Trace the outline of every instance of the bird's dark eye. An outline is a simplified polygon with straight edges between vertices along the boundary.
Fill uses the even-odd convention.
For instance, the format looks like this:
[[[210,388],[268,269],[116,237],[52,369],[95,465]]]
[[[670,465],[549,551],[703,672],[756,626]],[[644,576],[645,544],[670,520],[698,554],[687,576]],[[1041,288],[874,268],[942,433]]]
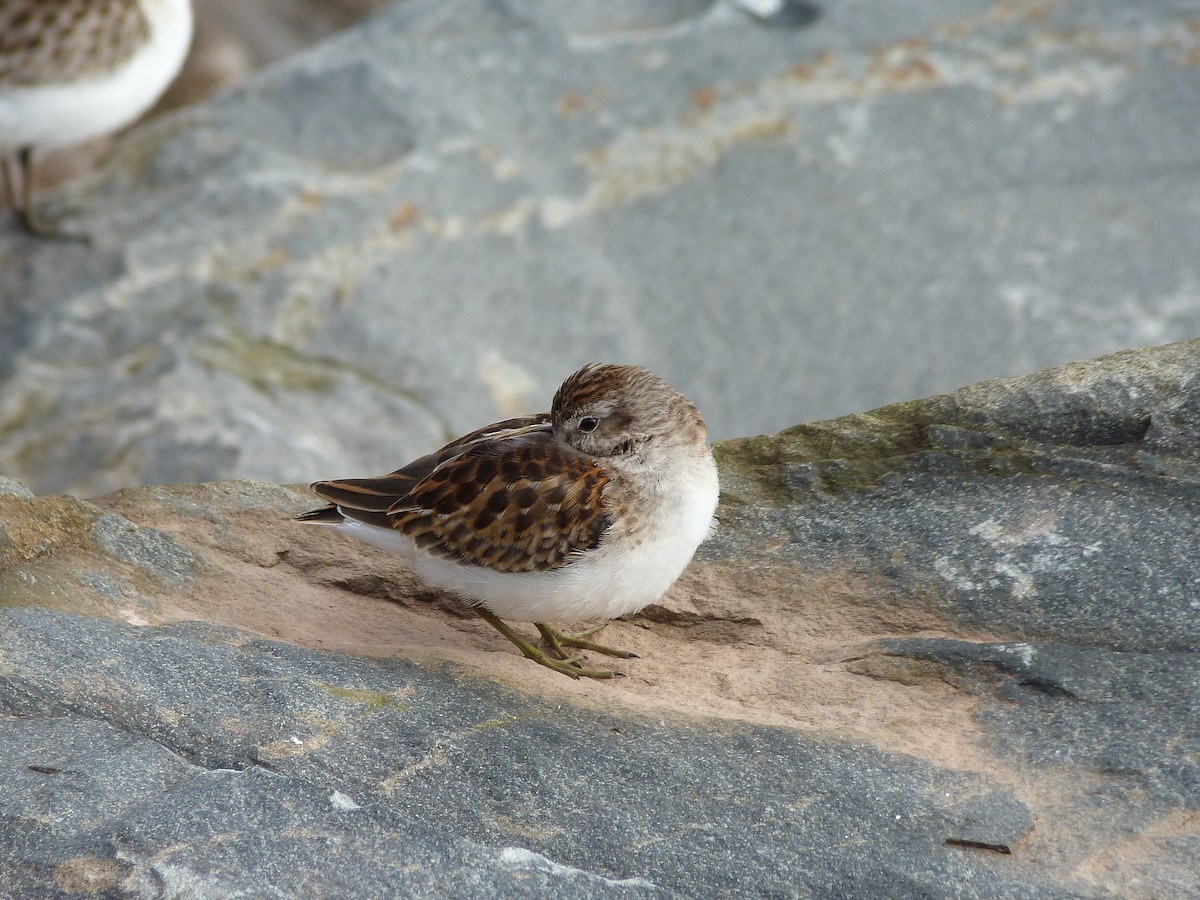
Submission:
[[[599,421],[597,417],[586,416],[581,419],[578,426],[580,431],[585,433],[589,433],[593,431],[598,427]]]

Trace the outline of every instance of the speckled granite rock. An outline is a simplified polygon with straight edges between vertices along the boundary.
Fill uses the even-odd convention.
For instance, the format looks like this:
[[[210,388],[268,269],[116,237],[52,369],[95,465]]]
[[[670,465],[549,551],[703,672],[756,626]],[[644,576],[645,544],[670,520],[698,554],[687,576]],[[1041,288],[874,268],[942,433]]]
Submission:
[[[1200,661],[1194,556],[1200,500],[1200,340],[1109,357],[720,446],[723,525],[667,598],[630,621],[610,624],[607,639],[641,653],[618,682],[580,684],[527,663],[481,621],[420,585],[394,556],[288,520],[311,501],[297,490],[250,482],[135,488],[93,501],[33,495],[0,482],[0,835],[0,882],[18,895],[523,896],[1103,897],[1190,896],[1200,891]]]
[[[93,247],[33,243],[0,225],[0,469],[43,491],[98,494],[133,484],[249,477],[281,482],[385,470],[478,423],[544,405],[564,375],[589,359],[643,362],[695,398],[721,439],[879,405],[1066,360],[1200,334],[1200,266],[1193,236],[1200,231],[1200,142],[1190,108],[1200,87],[1200,2],[889,0],[825,4],[820,16],[757,17],[721,0],[590,2],[405,0],[357,28],[255,77],[238,90],[129,134],[105,171],[48,199],[94,237]]]

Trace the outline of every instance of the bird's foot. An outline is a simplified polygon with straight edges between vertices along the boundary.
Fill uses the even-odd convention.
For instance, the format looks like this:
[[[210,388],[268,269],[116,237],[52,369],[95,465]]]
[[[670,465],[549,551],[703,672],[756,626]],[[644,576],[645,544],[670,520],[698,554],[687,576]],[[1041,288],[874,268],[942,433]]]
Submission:
[[[613,657],[629,659],[639,658],[636,653],[593,642],[586,639],[606,628],[606,623],[590,627],[578,632],[563,632],[547,623],[534,623],[542,636],[542,644],[552,653],[562,658],[567,655],[563,648],[568,647],[583,650],[588,650]]]
[[[91,239],[87,234],[73,232],[61,229],[57,224],[48,223],[35,213],[32,208],[24,208],[16,211],[17,220],[24,231],[32,236],[53,240],[91,244]]]
[[[519,649],[525,657],[541,665],[576,679],[583,677],[598,679],[611,679],[617,677],[622,677],[622,673],[609,670],[587,668],[582,665],[582,657],[565,653],[562,648],[565,642],[559,641],[557,645],[551,644],[551,655],[524,638],[491,612],[481,607],[475,607],[476,613],[495,628]],[[536,623],[545,640],[546,634],[543,623]],[[549,629],[557,635],[557,630]],[[569,635],[561,636],[569,640]]]
[[[56,224],[47,223],[38,215],[34,200],[34,151],[31,145],[20,149],[15,158],[7,156],[0,157],[0,179],[19,226],[29,235],[42,238],[81,242],[91,245],[90,236],[65,231]]]

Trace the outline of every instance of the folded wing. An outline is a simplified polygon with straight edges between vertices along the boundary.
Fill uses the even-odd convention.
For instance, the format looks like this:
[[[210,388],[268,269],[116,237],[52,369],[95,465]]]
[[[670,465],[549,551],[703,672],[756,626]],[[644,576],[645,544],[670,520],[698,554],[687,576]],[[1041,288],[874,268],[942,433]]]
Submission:
[[[311,490],[333,505],[300,516],[305,521],[336,522],[344,515],[378,527],[398,529],[426,552],[507,572],[543,571],[567,564],[574,553],[595,547],[612,521],[602,502],[608,475],[594,460],[553,438],[547,416],[504,421],[472,433],[384,477],[314,483]]]

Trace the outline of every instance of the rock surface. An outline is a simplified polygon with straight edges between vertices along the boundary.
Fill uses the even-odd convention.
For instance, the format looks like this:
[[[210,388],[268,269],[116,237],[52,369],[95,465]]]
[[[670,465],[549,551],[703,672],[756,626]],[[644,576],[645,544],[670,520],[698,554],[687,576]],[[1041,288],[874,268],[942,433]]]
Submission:
[[[93,246],[35,243],[0,225],[0,469],[40,491],[95,495],[133,484],[245,477],[286,482],[386,471],[481,422],[544,406],[564,375],[592,359],[643,362],[696,399],[719,438],[756,433],[1085,356],[1200,334],[1199,126],[1189,110],[1200,87],[1200,2],[1132,4],[1115,0],[864,0],[762,19],[722,0],[512,0],[406,0],[360,26],[270,70],[212,102],[157,121],[125,137],[105,171],[47,199],[93,237]]]
[[[721,445],[722,526],[664,602],[608,628],[606,639],[641,653],[618,682],[580,684],[532,665],[456,602],[422,588],[394,556],[288,520],[312,501],[291,488],[248,482],[133,488],[93,501],[31,494],[12,481],[0,481],[0,837],[0,883],[17,896],[464,896],[1161,897],[1200,893],[1200,672],[1195,555],[1200,524],[1200,340],[1109,357]]]

